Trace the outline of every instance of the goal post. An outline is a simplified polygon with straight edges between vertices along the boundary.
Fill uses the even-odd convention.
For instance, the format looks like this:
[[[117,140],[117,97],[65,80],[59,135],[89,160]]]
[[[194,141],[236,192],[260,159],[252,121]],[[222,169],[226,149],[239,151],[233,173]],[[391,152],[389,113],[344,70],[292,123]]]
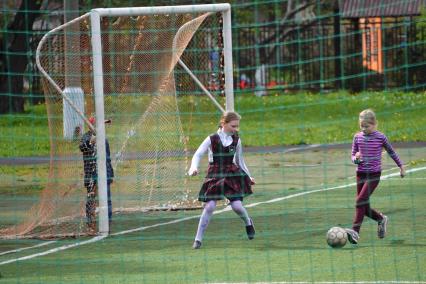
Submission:
[[[113,213],[129,213],[149,210],[201,207],[196,197],[200,186],[185,175],[190,163],[188,141],[193,115],[188,106],[189,97],[206,96],[211,99],[211,110],[234,110],[232,55],[231,10],[230,4],[196,5],[116,8],[105,8],[95,9],[48,32],[39,43],[36,55],[37,65],[41,73],[47,108],[51,141],[49,177],[37,201],[28,208],[28,213],[13,226],[0,231],[0,237],[36,237],[75,236],[88,234],[85,208],[87,195],[84,185],[82,155],[78,146],[81,136],[86,131],[91,130],[96,133],[97,157],[98,233],[108,235],[109,228],[105,138],[109,141],[111,151],[110,156],[115,175],[111,191]],[[72,78],[80,90],[76,96],[67,84]],[[93,126],[89,121],[90,115],[96,115],[96,122]],[[71,126],[79,127],[79,132],[64,128]],[[106,127],[103,120],[112,119],[112,124]],[[71,64],[79,64],[74,68],[66,68]],[[78,42],[78,48],[73,48],[74,42]],[[181,114],[180,108],[186,108]]]
[[[97,133],[98,157],[97,155],[98,173],[99,199],[99,231],[103,234],[107,234],[109,229],[108,218],[107,191],[107,185],[105,143],[101,143],[105,141],[104,108],[103,71],[102,53],[101,22],[102,17],[138,16],[145,15],[166,15],[172,13],[178,14],[191,13],[198,13],[219,12],[223,12],[224,50],[226,110],[234,110],[233,91],[232,45],[231,18],[230,4],[207,4],[205,5],[194,5],[172,6],[124,8],[103,8],[93,9],[90,14],[92,24],[91,37],[93,52],[93,68],[94,90],[97,122],[96,127]],[[179,58],[178,62],[187,68]],[[207,91],[204,87],[202,91]],[[214,98],[207,92],[212,99]]]
[[[119,8],[104,8],[94,9],[90,12],[90,16],[92,24],[92,33],[91,37],[93,52],[93,68],[94,90],[97,122],[96,127],[97,132],[96,139],[98,147],[98,153],[97,160],[99,172],[98,178],[99,192],[99,231],[103,234],[108,234],[109,227],[108,218],[107,191],[107,185],[105,143],[101,141],[105,141],[104,106],[103,74],[102,57],[101,18],[106,16],[111,17],[148,15],[166,15],[172,13],[178,14],[182,13],[196,13],[219,12],[223,13],[224,36],[225,68],[225,82],[226,110],[234,110],[233,91],[232,58],[232,45],[231,20],[231,8],[229,4],[208,4],[206,5],[168,6],[158,7]],[[182,63],[181,59],[177,60]]]

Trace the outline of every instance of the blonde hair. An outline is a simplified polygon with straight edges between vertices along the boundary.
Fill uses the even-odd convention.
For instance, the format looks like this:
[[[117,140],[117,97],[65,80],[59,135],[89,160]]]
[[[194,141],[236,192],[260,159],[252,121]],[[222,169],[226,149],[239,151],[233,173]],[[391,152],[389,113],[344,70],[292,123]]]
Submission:
[[[376,115],[373,110],[369,109],[365,109],[367,110],[363,110],[359,115],[359,121],[360,123],[363,122],[374,125],[377,124]]]
[[[219,122],[219,127],[222,127],[222,124],[232,122],[230,121],[239,120],[241,119],[241,116],[236,112],[231,111],[227,111],[223,113]]]

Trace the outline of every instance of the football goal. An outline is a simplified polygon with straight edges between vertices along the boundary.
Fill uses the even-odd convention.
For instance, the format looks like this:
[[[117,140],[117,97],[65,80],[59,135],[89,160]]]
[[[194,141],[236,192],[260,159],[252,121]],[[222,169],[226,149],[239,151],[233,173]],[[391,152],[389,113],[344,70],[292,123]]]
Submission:
[[[179,99],[187,97],[208,96],[211,100],[211,111],[223,112],[234,108],[233,95],[231,21],[230,4],[208,4],[201,5],[113,8],[95,9],[48,32],[42,39],[37,49],[36,61],[42,77],[47,108],[51,143],[49,177],[40,195],[14,225],[0,230],[1,237],[42,237],[75,236],[87,234],[85,207],[87,193],[83,181],[83,159],[79,147],[81,136],[89,129],[96,133],[98,181],[97,231],[102,234],[108,234],[107,180],[105,138],[110,142],[112,164],[115,174],[114,181],[111,186],[113,210],[114,214],[131,214],[141,211],[200,207],[197,198],[199,183],[192,185],[185,175],[190,162],[188,143],[188,133],[193,127],[189,107],[182,112]],[[93,115],[97,121],[92,125],[88,119]],[[113,122],[108,126],[102,122],[110,118]]]

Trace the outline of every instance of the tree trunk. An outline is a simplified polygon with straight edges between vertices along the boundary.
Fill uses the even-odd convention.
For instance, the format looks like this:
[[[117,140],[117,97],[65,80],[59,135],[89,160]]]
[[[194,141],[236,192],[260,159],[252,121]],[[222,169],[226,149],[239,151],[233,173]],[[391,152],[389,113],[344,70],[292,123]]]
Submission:
[[[0,55],[0,60],[3,66],[3,73],[0,77],[0,113],[18,112],[19,113],[24,111],[24,96],[22,95],[23,87],[23,76],[28,63],[28,57],[27,53],[31,51],[30,44],[30,37],[33,24],[39,13],[42,1],[28,0],[22,0],[19,10],[15,16],[13,22],[9,24],[3,40],[4,45]]]

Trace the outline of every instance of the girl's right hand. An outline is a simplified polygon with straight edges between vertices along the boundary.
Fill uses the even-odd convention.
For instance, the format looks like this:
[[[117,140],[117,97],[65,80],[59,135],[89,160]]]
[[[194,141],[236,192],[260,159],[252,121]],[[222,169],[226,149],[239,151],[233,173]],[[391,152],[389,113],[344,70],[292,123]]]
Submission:
[[[251,185],[255,185],[256,183],[254,178],[250,178],[251,182]]]
[[[196,169],[190,169],[188,173],[190,176],[196,176],[198,174],[198,170]]]
[[[355,155],[355,158],[354,163],[357,164],[357,165],[362,163],[362,159],[361,159],[362,157],[360,153],[361,152],[357,152]]]
[[[361,159],[361,155],[360,152],[356,152],[355,157],[357,159]]]

